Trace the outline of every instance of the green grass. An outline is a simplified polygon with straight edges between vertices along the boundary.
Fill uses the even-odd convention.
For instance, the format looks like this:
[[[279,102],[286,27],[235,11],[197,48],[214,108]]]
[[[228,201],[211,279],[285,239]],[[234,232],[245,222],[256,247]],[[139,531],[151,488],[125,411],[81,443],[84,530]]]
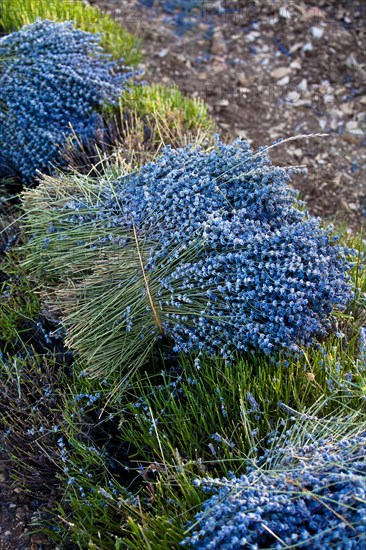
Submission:
[[[198,372],[192,359],[182,357],[180,361],[182,372],[179,376],[168,373],[164,376],[151,377],[151,373],[137,374],[136,391],[128,395],[129,404],[125,407],[120,424],[122,439],[136,445],[136,456],[142,457],[148,462],[162,462],[176,450],[186,460],[197,455],[202,461],[220,469],[221,461],[225,461],[225,467],[235,471],[241,456],[247,454],[271,429],[282,418],[286,418],[293,409],[295,415],[300,415],[319,401],[332,397],[330,403],[322,410],[323,415],[331,413],[333,409],[342,406],[366,411],[366,374],[357,362],[349,359],[347,351],[342,352],[330,341],[322,351],[308,350],[305,357],[290,361],[288,368],[281,363],[276,365],[266,358],[256,356],[246,359],[241,359],[229,366],[218,360],[207,359],[202,361],[202,366]],[[259,405],[254,411],[251,405],[251,395]],[[211,436],[216,433],[223,439],[219,444]],[[343,361],[337,374],[335,366],[339,361]],[[174,389],[171,383],[178,383]]]
[[[38,18],[52,20],[58,22],[73,20],[76,28],[90,32],[103,34],[102,41],[104,48],[116,58],[124,58],[126,65],[136,66],[141,60],[140,44],[137,38],[119,26],[109,15],[102,14],[98,8],[85,4],[78,0],[2,0],[0,8],[0,28],[7,33],[19,30],[22,26],[33,23]]]
[[[203,100],[196,98],[192,99],[185,96],[176,88],[155,84],[148,86],[138,86],[126,91],[122,96],[121,101],[123,106],[141,116],[159,122],[161,126],[169,129],[173,133],[175,129],[180,128],[187,130],[191,130],[200,129],[204,131],[209,131],[213,129],[213,122],[208,113],[207,108]],[[162,136],[161,143],[167,142],[167,136]]]
[[[60,396],[64,394],[61,389],[64,374],[60,357],[54,353],[39,355],[30,348],[27,352],[12,353],[0,355],[0,398],[1,402],[0,419],[0,449],[12,479],[16,481],[17,488],[48,502],[51,493],[60,484],[56,476],[59,468],[56,463],[59,453],[57,442],[61,432]]]
[[[39,298],[34,292],[32,287],[23,274],[19,270],[15,270],[13,261],[12,268],[8,270],[7,279],[0,283],[0,348],[4,353],[9,348],[15,348],[20,345],[22,348],[26,343],[26,335],[29,331],[30,325],[38,319],[41,307]]]
[[[153,417],[162,404],[167,407],[163,414],[156,414],[154,427],[141,428],[141,420],[145,413],[135,409],[133,414],[124,416],[127,430],[123,425],[119,434],[120,443],[111,454],[111,440],[97,447],[90,430],[82,430],[83,420],[91,412],[85,407],[66,404],[66,438],[68,445],[66,465],[68,469],[67,475],[62,475],[66,492],[64,502],[59,504],[53,526],[58,525],[59,531],[45,529],[53,540],[67,542],[73,541],[81,548],[109,549],[126,548],[138,550],[144,547],[153,550],[178,549],[188,522],[192,520],[206,496],[192,483],[196,477],[215,476],[226,476],[229,471],[244,473],[248,464],[255,464],[254,459],[266,448],[272,448],[265,437],[250,435],[261,423],[251,414],[239,414],[233,399],[227,402],[227,424],[235,425],[235,439],[239,446],[233,451],[224,451],[215,441],[216,455],[208,456],[205,448],[208,440],[202,436],[202,431],[220,433],[223,422],[220,418],[221,403],[213,396],[214,406],[208,406],[208,396],[212,395],[219,373],[204,373],[204,381],[208,386],[204,392],[189,385],[186,399],[178,394],[167,397],[170,388],[165,384],[165,398],[159,401],[159,392],[163,393],[163,387],[150,396],[147,409]],[[365,408],[359,409],[357,399],[350,399],[346,406],[340,404],[338,392],[329,392],[310,407],[303,407],[302,414],[295,410],[283,411],[277,421],[273,420],[271,427],[264,432],[266,436],[274,429],[280,434],[292,428],[291,443],[295,446],[302,446],[309,433],[341,439],[365,430]],[[95,409],[100,429],[106,424],[107,410],[101,419],[102,400]],[[167,403],[178,398],[182,400],[178,409],[185,410],[185,418],[180,414],[173,416],[177,409]],[[271,456],[271,468],[282,470],[277,456]],[[236,382],[234,373],[229,380],[222,380],[221,388],[232,392],[223,382]],[[186,443],[183,453],[175,446],[179,438]],[[258,380],[254,377],[246,389],[253,387]],[[127,461],[125,456],[132,453],[133,461]],[[248,404],[242,403],[242,412]],[[153,435],[148,437],[149,428]],[[213,412],[215,406],[220,410]]]

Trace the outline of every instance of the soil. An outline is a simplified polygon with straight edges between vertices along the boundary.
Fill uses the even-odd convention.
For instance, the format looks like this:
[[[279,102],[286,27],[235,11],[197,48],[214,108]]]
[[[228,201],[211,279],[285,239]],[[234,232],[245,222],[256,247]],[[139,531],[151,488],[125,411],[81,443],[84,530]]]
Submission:
[[[3,465],[2,467],[2,462],[5,462],[4,457],[0,455],[0,550],[41,550],[46,539],[41,535],[33,533],[29,525],[36,520],[40,507],[40,502],[25,493],[10,480],[9,473]]]
[[[203,0],[203,8],[185,12],[180,6],[194,5],[195,0],[144,0],[140,2],[117,0],[90,0],[90,4],[97,5],[143,40],[144,78],[149,82],[174,84],[191,97],[200,97],[205,100],[221,134],[226,137],[248,139],[254,148],[271,144],[274,140],[306,134],[328,134],[324,136],[301,138],[271,149],[271,158],[280,165],[307,165],[308,174],[295,176],[293,183],[307,202],[310,212],[327,220],[347,224],[349,231],[357,231],[366,225],[365,140],[366,70],[365,17],[366,7],[363,1],[305,2]],[[40,537],[28,535],[27,526],[39,507],[37,501],[24,495],[9,479],[9,473],[2,467],[0,455],[0,550],[37,550],[45,547]]]
[[[305,2],[203,0],[203,8],[186,13],[181,9],[173,10],[174,6],[198,4],[192,0],[143,0],[144,6],[138,1],[89,0],[91,4],[97,5],[143,40],[145,79],[149,82],[173,84],[192,97],[201,97],[205,100],[221,134],[232,138],[241,137],[250,141],[253,147],[269,145],[276,139],[306,134],[329,134],[323,137],[303,138],[275,148],[270,153],[275,163],[282,165],[307,165],[308,174],[295,176],[293,183],[307,203],[311,213],[330,221],[344,222],[355,231],[366,225],[365,141],[366,69],[365,19],[366,7],[363,1]]]

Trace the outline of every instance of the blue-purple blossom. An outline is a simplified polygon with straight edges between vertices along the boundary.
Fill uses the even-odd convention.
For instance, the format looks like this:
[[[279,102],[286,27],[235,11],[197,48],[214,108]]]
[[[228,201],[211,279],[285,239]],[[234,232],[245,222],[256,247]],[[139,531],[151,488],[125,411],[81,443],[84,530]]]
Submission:
[[[123,89],[128,85],[131,75],[119,62],[111,61],[110,56],[104,53],[100,45],[100,36],[74,29],[72,22],[59,23],[47,21],[38,21],[2,38],[0,42],[0,146],[0,173],[5,176],[18,175],[25,183],[30,183],[38,171],[49,172],[52,164],[60,161],[60,150],[73,130],[81,141],[89,141],[103,124],[101,116],[98,112],[104,105],[116,105]]]
[[[192,525],[193,529],[182,543],[184,547],[206,550],[273,549],[293,547],[309,550],[321,550],[325,548],[344,550],[360,549],[366,547],[366,435],[340,441],[325,440],[311,441],[301,449],[285,445],[281,448],[283,469],[279,471],[266,471],[262,469],[255,469],[239,477],[231,476],[222,479],[204,478],[193,483],[211,496],[204,502]],[[276,447],[269,452],[271,456],[276,454],[280,447]],[[268,453],[262,461],[262,467],[268,458]]]

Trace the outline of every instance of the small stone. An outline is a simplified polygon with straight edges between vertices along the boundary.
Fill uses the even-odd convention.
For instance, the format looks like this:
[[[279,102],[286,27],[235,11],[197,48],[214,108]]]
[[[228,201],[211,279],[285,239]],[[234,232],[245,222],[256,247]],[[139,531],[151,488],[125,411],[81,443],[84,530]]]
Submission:
[[[359,98],[359,102],[364,105],[366,105],[366,95],[364,95]]]
[[[334,95],[330,93],[326,94],[324,94],[323,99],[324,103],[330,103],[334,102]]]
[[[301,99],[299,100],[294,102],[293,105],[295,107],[307,107],[311,106],[311,101],[308,99]]]
[[[329,111],[330,121],[330,126],[332,130],[336,130],[342,123],[343,117],[343,113],[337,109],[332,109]]]
[[[285,6],[281,6],[279,10],[279,13],[280,17],[287,19],[291,19],[291,14],[287,7]]]
[[[291,68],[287,67],[279,67],[271,72],[271,77],[276,80],[279,80],[288,75],[292,73]]]
[[[27,516],[27,511],[25,508],[21,507],[18,507],[16,511],[16,519],[19,521],[24,522]]]
[[[337,118],[342,119],[343,117],[343,113],[339,110],[335,108],[334,108],[329,111],[329,115],[334,118]]]
[[[297,87],[303,92],[307,92],[308,88],[307,78],[303,78],[300,83],[299,83]]]
[[[327,125],[327,123],[326,119],[322,118],[320,118],[319,121],[319,125],[321,129],[325,129]]]
[[[176,54],[175,56],[178,61],[182,63],[185,63],[186,61],[186,57],[182,54]]]
[[[345,62],[345,65],[350,68],[356,67],[359,65],[355,56],[354,53],[351,53],[347,58]]]
[[[246,130],[240,129],[239,129],[235,131],[236,135],[236,136],[249,142],[251,142],[250,138],[249,138],[247,133]]]
[[[201,22],[201,24],[200,22],[197,26],[197,28],[200,30],[206,32],[209,30],[209,25],[206,23]]]
[[[365,134],[363,130],[360,128],[356,128],[349,132],[349,133],[354,136],[360,139],[362,139],[363,138]]]
[[[296,148],[295,150],[294,148],[293,154],[297,159],[301,159],[303,157],[303,153],[302,149],[298,148]]]
[[[342,113],[348,116],[351,116],[353,113],[353,107],[354,107],[352,102],[347,102],[340,105],[340,109]]]
[[[277,82],[277,85],[281,86],[285,86],[285,85],[289,84],[290,80],[290,77],[288,76],[283,77],[280,81],[279,79]]]
[[[159,53],[159,57],[161,57],[162,58],[167,56],[169,52],[168,48],[163,48]]]
[[[330,121],[330,128],[333,130],[337,130],[341,123],[339,121],[336,117],[332,117]]]
[[[324,29],[320,27],[313,26],[311,29],[312,36],[316,39],[321,39],[324,33]]]
[[[302,49],[304,52],[308,52],[313,50],[313,44],[311,42],[307,42],[303,47]]]
[[[351,133],[356,130],[359,129],[357,121],[351,120],[352,121],[347,122],[345,126],[346,131],[351,132]]]
[[[212,73],[217,74],[221,73],[226,70],[227,66],[226,65],[220,58],[216,58],[215,62],[212,64],[211,69]]]
[[[227,47],[225,42],[224,37],[221,31],[218,31],[213,35],[211,49],[211,53],[214,55],[220,55],[218,56],[225,55],[227,52]]]
[[[347,122],[345,126],[345,130],[343,136],[344,139],[348,142],[354,144],[358,144],[363,138],[364,140],[364,133],[362,129],[358,127],[357,121],[352,120],[348,122]]]
[[[208,75],[207,72],[199,72],[197,75],[198,80],[203,81],[207,80],[208,79]]]
[[[237,84],[240,86],[246,87],[250,82],[250,81],[246,75],[244,74],[246,73],[240,73],[237,78]]]
[[[300,62],[296,60],[292,62],[291,61],[290,67],[291,69],[296,70],[301,70],[302,67]]]
[[[294,53],[303,47],[303,43],[302,42],[299,42],[295,43],[295,44],[291,46],[289,51],[292,53]]]
[[[246,35],[246,41],[249,42],[254,42],[260,35],[261,34],[257,31],[252,31]]]
[[[287,94],[285,100],[291,103],[292,103],[296,102],[299,98],[299,94],[296,90],[292,90]]]
[[[225,108],[229,106],[229,101],[227,99],[223,99],[219,102],[219,106],[223,108]]]
[[[0,467],[0,483],[2,483],[6,482],[9,476],[7,471],[6,468],[2,467]]]

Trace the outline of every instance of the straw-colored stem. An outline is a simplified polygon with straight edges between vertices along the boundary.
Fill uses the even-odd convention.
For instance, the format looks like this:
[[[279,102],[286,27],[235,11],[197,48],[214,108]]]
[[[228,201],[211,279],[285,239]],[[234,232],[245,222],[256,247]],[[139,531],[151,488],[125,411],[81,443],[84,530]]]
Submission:
[[[136,247],[143,276],[149,301],[160,333],[162,334],[163,332],[162,326],[155,307],[150,291],[148,281],[144,267],[142,256],[140,250],[135,224],[133,222],[133,228],[134,236],[136,244]]]

